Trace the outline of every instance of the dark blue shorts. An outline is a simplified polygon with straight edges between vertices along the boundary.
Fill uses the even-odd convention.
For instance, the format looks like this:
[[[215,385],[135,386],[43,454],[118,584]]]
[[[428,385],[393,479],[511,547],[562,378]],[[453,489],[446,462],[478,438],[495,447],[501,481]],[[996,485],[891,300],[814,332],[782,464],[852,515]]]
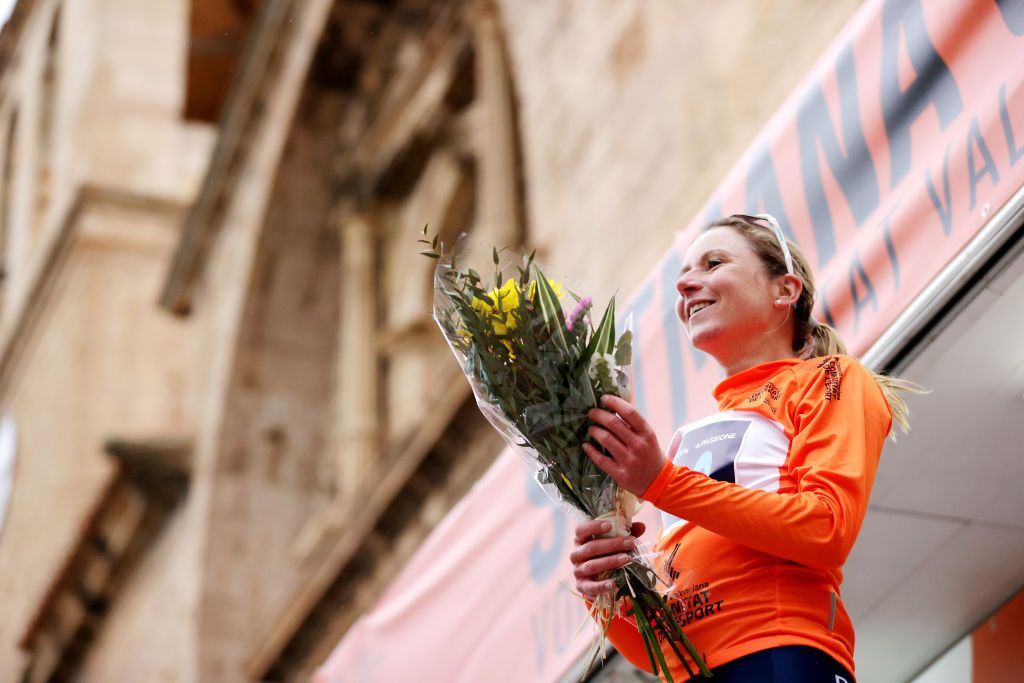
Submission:
[[[832,657],[817,649],[807,646],[794,645],[772,648],[747,655],[711,670],[714,678],[706,679],[699,676],[690,680],[695,682],[702,681],[709,683],[855,683],[854,677]]]

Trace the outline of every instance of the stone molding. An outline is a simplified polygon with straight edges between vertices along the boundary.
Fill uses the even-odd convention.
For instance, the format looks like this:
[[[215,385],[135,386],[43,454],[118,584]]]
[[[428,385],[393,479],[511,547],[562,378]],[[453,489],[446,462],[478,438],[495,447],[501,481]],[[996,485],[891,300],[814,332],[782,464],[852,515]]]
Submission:
[[[50,292],[78,236],[76,231],[81,215],[92,206],[105,205],[145,211],[151,215],[164,215],[176,220],[186,208],[181,202],[149,196],[145,196],[93,185],[84,185],[79,187],[63,215],[59,228],[50,233],[48,241],[40,247],[39,257],[32,262],[33,269],[21,296],[11,303],[0,332],[0,395],[4,391],[10,380],[20,354],[34,326],[44,309]]]
[[[182,437],[166,437],[142,441],[113,439],[105,445],[106,454],[115,461],[113,473],[79,531],[77,539],[52,579],[21,639],[20,647],[28,653],[22,679],[26,683],[71,679],[83,659],[110,606],[141,556],[186,490],[189,478],[191,441]]]

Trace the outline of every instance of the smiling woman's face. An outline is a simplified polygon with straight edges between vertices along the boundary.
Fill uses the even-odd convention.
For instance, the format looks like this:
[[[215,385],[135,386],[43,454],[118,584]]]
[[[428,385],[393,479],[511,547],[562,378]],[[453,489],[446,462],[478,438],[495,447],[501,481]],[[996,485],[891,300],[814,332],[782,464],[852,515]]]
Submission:
[[[717,227],[701,234],[688,249],[676,286],[679,296],[675,310],[685,328],[693,346],[721,360],[726,353],[734,354],[745,346],[761,343],[766,336],[778,328],[778,308],[773,305],[773,292],[765,269],[757,255],[741,234],[731,228]]]

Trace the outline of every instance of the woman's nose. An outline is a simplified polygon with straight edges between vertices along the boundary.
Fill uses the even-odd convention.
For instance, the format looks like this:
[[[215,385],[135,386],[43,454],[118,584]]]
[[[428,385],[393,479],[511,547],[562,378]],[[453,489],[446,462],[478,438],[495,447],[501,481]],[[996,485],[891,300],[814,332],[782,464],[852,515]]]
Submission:
[[[703,286],[698,278],[693,273],[683,273],[677,278],[676,287],[679,294],[682,295],[699,291]]]

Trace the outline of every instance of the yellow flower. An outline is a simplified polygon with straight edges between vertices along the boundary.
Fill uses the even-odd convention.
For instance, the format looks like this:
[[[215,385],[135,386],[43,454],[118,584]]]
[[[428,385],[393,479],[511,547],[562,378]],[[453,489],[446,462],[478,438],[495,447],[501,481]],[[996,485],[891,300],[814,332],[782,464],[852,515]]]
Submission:
[[[487,295],[486,299],[475,297],[472,305],[474,309],[486,315],[493,317],[492,323],[494,331],[500,335],[506,334],[509,329],[515,329],[516,321],[514,316],[508,315],[519,306],[519,295],[515,280],[509,278],[501,288],[491,290]],[[499,311],[506,313],[505,323],[500,321],[501,315]]]
[[[518,283],[515,279],[510,278],[499,288],[493,289],[488,292],[485,298],[475,297],[472,305],[474,309],[484,315],[492,318],[492,325],[496,334],[503,335],[516,328],[517,318],[512,313],[520,304]],[[564,289],[560,284],[548,279],[549,283],[559,299],[564,295]],[[529,300],[533,302],[536,292],[536,282],[531,281],[527,292]],[[503,321],[501,313],[505,313]]]
[[[564,290],[561,284],[549,278],[548,281],[558,299],[561,299],[564,294]],[[534,299],[536,291],[536,281],[531,281],[528,292],[528,296],[531,301]]]

